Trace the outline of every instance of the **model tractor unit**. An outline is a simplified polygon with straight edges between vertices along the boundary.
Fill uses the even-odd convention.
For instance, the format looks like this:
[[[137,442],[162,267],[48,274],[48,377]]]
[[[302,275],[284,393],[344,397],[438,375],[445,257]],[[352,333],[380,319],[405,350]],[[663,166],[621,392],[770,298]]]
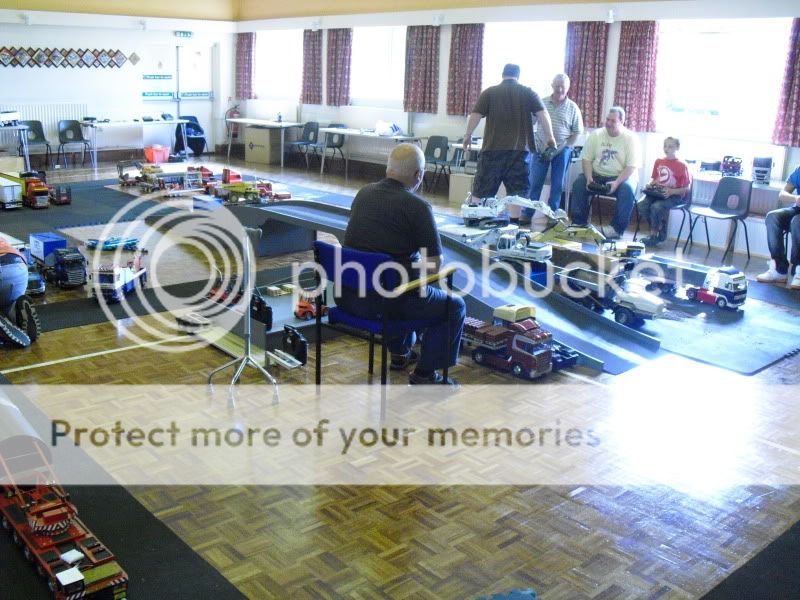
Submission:
[[[140,258],[136,258],[123,267],[111,265],[100,265],[93,274],[94,285],[92,289],[92,295],[98,299],[102,296],[107,303],[118,302],[126,295],[135,289],[137,284],[141,287],[145,287],[147,279],[147,270],[142,266]]]
[[[69,247],[56,250],[45,259],[43,274],[48,282],[54,283],[62,288],[73,288],[85,285],[87,281],[87,261],[77,248],[73,247]]]
[[[495,309],[493,323],[489,323],[470,317],[466,317],[462,339],[462,348],[471,349],[472,359],[478,364],[483,364],[501,371],[512,373],[516,377],[527,379],[536,379],[552,371],[552,334],[542,329],[535,319],[535,308],[530,306],[506,305]]]
[[[597,312],[612,311],[617,322],[626,326],[636,328],[641,327],[646,319],[654,319],[662,315],[665,309],[665,302],[655,295],[646,290],[647,281],[639,285],[634,281],[629,281],[624,274],[611,275],[582,268],[576,268],[559,272],[557,277],[561,285],[569,291],[568,296],[588,308]]]
[[[745,303],[747,296],[747,282],[743,273],[737,268],[731,266],[710,270],[701,286],[687,286],[686,291],[687,298],[708,304],[714,304],[720,308],[729,308],[736,309]]]

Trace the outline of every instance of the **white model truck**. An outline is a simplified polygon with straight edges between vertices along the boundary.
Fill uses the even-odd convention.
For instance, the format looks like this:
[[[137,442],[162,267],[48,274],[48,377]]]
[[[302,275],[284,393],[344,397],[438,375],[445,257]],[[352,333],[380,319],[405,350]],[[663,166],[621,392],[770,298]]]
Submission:
[[[714,304],[720,308],[729,308],[736,309],[744,304],[746,300],[748,286],[744,274],[737,268],[731,266],[710,270],[701,286],[687,286],[686,291],[687,298],[709,304]]]
[[[92,274],[93,282],[92,295],[99,300],[101,295],[107,303],[121,301],[122,297],[134,289],[137,284],[141,287],[146,286],[147,272],[141,263],[141,257],[136,257],[123,267],[111,265],[100,265]]]
[[[506,260],[533,262],[544,262],[551,259],[553,254],[553,249],[551,245],[541,242],[531,241],[530,232],[518,232],[515,234],[504,234],[500,236],[496,243],[496,248],[497,254],[501,259]]]
[[[635,328],[641,327],[646,319],[654,319],[662,315],[665,309],[665,302],[656,295],[646,291],[649,281],[642,279],[627,279],[624,274],[610,275],[577,267],[569,271],[562,271],[556,275],[566,294],[574,300],[595,311],[602,312],[607,309],[612,310],[618,323]]]

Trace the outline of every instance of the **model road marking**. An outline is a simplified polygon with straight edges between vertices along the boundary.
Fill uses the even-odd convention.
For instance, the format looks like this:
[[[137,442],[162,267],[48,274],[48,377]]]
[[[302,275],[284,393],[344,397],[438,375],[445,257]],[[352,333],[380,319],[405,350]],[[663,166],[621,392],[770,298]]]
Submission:
[[[0,370],[0,374],[6,375],[12,373],[34,369],[90,358],[142,348],[164,344],[186,338],[186,336],[176,336],[162,340],[158,340],[150,342],[95,352],[77,356],[59,359],[23,366],[2,370]]]

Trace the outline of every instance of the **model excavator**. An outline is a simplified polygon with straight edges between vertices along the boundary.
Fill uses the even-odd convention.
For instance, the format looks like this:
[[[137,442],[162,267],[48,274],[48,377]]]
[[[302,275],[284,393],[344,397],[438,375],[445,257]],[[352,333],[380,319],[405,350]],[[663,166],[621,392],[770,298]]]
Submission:
[[[466,226],[486,230],[490,230],[509,226],[509,218],[505,211],[508,206],[518,206],[539,211],[549,218],[550,222],[544,231],[532,233],[529,241],[536,242],[546,242],[555,240],[578,241],[585,241],[593,243],[600,247],[606,242],[606,238],[597,228],[590,224],[584,225],[570,225],[566,213],[560,209],[553,211],[549,205],[539,200],[532,200],[518,196],[508,196],[501,198],[494,197],[481,199],[474,198],[470,193],[461,208],[462,217]]]

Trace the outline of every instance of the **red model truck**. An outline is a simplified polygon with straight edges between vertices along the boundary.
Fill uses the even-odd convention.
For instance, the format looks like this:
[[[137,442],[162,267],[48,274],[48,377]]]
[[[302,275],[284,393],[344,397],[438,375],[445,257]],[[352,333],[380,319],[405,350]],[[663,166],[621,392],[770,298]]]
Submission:
[[[510,372],[518,378],[535,379],[552,371],[552,334],[542,329],[535,319],[535,308],[531,306],[506,305],[494,309],[494,319],[492,325],[471,317],[466,317],[462,339],[462,348],[472,349],[472,358],[477,363],[486,365],[502,371]]]

